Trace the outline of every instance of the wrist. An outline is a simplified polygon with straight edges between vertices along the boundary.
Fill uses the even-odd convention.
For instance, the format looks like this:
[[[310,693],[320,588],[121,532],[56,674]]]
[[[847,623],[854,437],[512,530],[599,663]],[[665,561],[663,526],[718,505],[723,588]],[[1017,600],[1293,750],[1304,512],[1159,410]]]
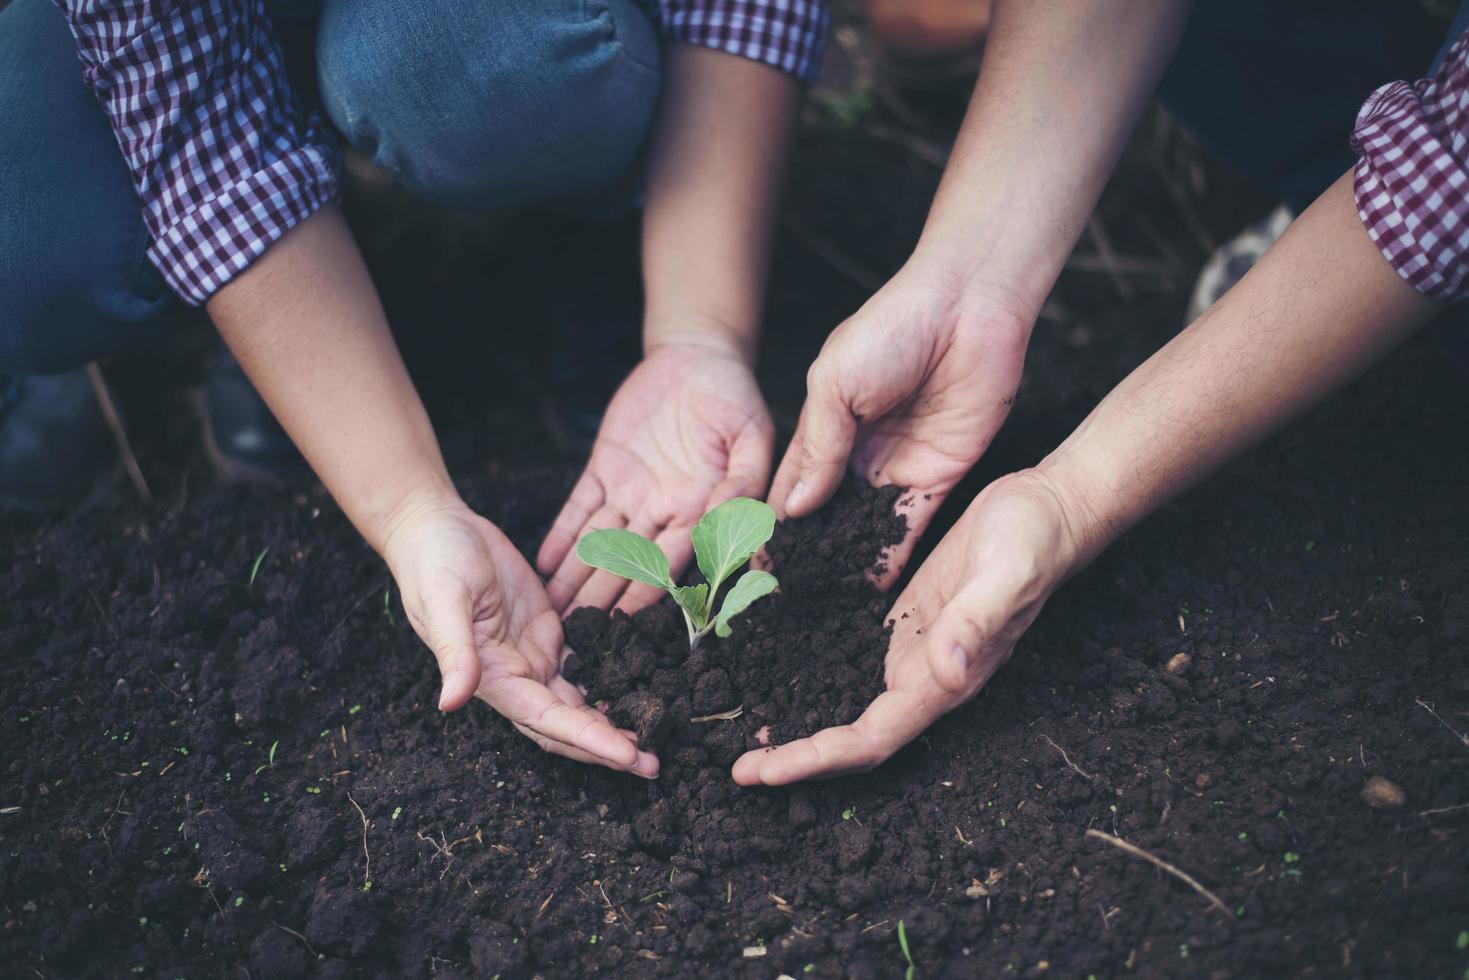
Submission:
[[[755,362],[757,330],[754,325],[737,326],[722,318],[706,314],[688,313],[656,313],[651,311],[645,320],[644,335],[644,357],[651,357],[662,351],[684,351],[735,358],[752,370]]]
[[[1054,501],[1063,531],[1058,557],[1063,580],[1070,577],[1088,564],[1120,535],[1127,525],[1108,503],[1119,498],[1098,475],[1087,472],[1075,458],[1057,450],[1029,471]]]
[[[967,308],[1000,308],[1028,326],[1035,322],[1074,244],[1069,240],[1045,236],[1035,223],[1015,227],[1004,215],[940,213],[937,204],[907,265],[917,274],[948,289]]]
[[[404,538],[408,529],[431,515],[466,509],[465,504],[445,472],[427,477],[400,494],[396,494],[376,509],[364,522],[364,538],[392,568],[395,543]]]

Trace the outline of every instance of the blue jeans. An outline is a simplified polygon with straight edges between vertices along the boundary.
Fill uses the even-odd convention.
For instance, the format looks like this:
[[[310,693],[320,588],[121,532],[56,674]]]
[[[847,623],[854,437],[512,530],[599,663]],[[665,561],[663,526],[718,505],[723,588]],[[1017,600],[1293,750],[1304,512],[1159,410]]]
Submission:
[[[490,210],[620,194],[647,137],[662,83],[657,31],[638,0],[277,0],[271,10],[278,20],[317,15],[314,61],[322,108],[348,141],[422,199],[457,209]],[[135,345],[165,332],[178,305],[146,258],[148,239],[138,199],[104,113],[85,84],[66,21],[50,0],[14,0],[0,11],[0,91],[6,95],[0,132],[0,372],[39,373],[62,371]]]

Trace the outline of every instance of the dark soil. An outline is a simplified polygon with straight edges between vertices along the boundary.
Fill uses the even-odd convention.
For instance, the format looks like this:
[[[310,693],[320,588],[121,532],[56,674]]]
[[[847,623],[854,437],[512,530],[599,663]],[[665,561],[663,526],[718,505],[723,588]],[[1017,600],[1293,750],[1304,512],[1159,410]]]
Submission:
[[[660,608],[634,618],[572,617],[578,676],[661,748],[664,774],[653,783],[545,756],[479,703],[450,716],[436,712],[437,671],[405,620],[386,572],[319,489],[242,490],[208,482],[170,402],[134,404],[134,419],[172,419],[139,447],[161,499],[150,508],[117,498],[74,514],[0,520],[0,972],[8,976],[609,976],[898,977],[905,969],[895,929],[902,920],[920,976],[1281,976],[1464,977],[1469,954],[1469,746],[1454,732],[1469,732],[1468,388],[1425,342],[1416,344],[1287,434],[1141,526],[1055,597],[1006,667],[976,699],[874,773],[777,791],[735,788],[727,767],[766,724],[778,742],[854,716],[878,688],[887,608],[862,574],[898,532],[891,492],[847,492],[831,512],[780,530],[770,549],[782,587],[689,657],[679,621]],[[959,500],[999,473],[1037,460],[1108,387],[1175,327],[1181,292],[1119,300],[1104,280],[1065,278],[1057,300],[1087,318],[1040,325],[1016,412]],[[533,550],[575,474],[574,461],[551,461],[533,411],[511,409],[520,362],[497,351],[494,410],[441,422],[470,502]],[[764,379],[786,424],[810,353],[863,294],[788,238],[779,252]],[[842,234],[845,210],[881,228],[869,209],[899,199],[916,222],[933,181],[906,165],[838,143],[804,158],[838,203],[807,221],[860,251],[870,239]],[[1084,832],[1111,831],[1190,872],[1229,906],[1224,916],[1184,885]],[[430,296],[491,309],[479,263]],[[1403,806],[1373,809],[1360,794],[1373,775],[1402,787]],[[1158,214],[1114,198],[1109,215]],[[741,707],[733,721],[689,720]]]

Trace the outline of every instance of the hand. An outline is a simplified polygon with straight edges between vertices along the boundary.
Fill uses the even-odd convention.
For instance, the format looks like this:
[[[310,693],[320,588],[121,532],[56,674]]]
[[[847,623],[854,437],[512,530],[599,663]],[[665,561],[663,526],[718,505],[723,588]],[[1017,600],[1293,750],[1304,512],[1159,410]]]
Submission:
[[[906,510],[910,534],[887,556],[887,571],[879,583],[884,589],[897,579],[918,538],[946,496],[985,451],[1008,412],[1017,388],[1033,318],[997,301],[968,299],[957,289],[911,263],[830,336],[808,374],[808,394],[795,435],[776,474],[769,500],[779,516],[805,516],[822,506],[836,490],[847,466],[876,485],[896,484],[910,488]]]
[[[383,549],[411,624],[437,658],[444,683],[438,707],[447,711],[459,709],[475,694],[548,752],[653,778],[659,771],[658,759],[637,749],[635,735],[616,729],[601,712],[586,704],[577,688],[561,676],[562,626],[533,570],[500,530],[457,500],[421,507],[393,525]]]
[[[736,495],[759,497],[766,487],[773,449],[773,425],[750,368],[741,356],[719,345],[679,344],[654,347],[618,390],[605,414],[588,465],[540,549],[536,567],[551,578],[547,586],[552,606],[562,614],[578,606],[618,607],[630,613],[657,600],[664,593],[585,566],[574,554],[574,544],[588,530],[624,527],[655,541],[668,557],[675,579],[693,556],[689,531],[708,509]]]
[[[985,488],[921,567],[889,612],[896,621],[885,664],[885,689],[851,725],[833,727],[777,748],[749,751],[734,763],[733,780],[742,785],[776,785],[874,768],[941,717],[971,699],[1009,658],[1018,639],[1035,619],[1047,599],[1079,562],[1084,549],[1058,487],[1034,470],[1006,476]]]

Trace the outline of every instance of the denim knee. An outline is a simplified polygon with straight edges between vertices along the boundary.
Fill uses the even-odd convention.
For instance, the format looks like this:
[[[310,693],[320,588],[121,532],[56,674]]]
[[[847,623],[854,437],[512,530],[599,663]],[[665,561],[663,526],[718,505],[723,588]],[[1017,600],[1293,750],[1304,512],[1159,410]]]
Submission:
[[[324,7],[317,43],[317,61],[326,112],[351,143],[419,196],[438,204],[486,209],[521,206],[581,194],[616,183],[633,167],[652,121],[662,80],[656,29],[636,0],[510,0],[420,3],[415,0],[328,0]]]
[[[0,134],[0,292],[0,371],[26,373],[59,372],[124,348],[151,334],[174,299],[145,257],[148,241],[140,204],[103,111],[83,81],[71,34],[60,11],[48,0],[15,0],[0,12],[0,90],[7,93],[6,123]]]

